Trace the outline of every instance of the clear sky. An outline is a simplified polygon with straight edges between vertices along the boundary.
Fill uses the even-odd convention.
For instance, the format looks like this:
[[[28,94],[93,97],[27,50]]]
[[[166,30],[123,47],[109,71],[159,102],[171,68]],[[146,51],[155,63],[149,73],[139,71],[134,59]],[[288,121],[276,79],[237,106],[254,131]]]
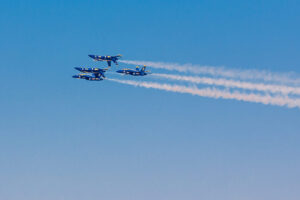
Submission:
[[[204,199],[211,200],[263,200],[300,199],[300,110],[231,100],[214,99],[129,86],[108,81],[90,82],[71,78],[77,66],[105,66],[105,63],[94,63],[87,54],[124,54],[124,59],[197,64],[201,65],[224,66],[234,69],[252,69],[300,73],[300,25],[300,2],[296,0],[269,0],[241,1],[203,0],[101,1],[70,1],[2,0],[0,7],[0,109],[0,200],[79,200],[83,199],[128,200]]]

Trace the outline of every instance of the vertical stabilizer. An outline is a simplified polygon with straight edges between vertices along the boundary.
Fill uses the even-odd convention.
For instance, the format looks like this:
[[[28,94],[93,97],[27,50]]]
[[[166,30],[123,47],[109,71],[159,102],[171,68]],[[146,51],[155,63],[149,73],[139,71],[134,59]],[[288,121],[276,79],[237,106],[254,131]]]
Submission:
[[[141,72],[145,72],[146,66],[147,65],[144,65],[141,70]]]

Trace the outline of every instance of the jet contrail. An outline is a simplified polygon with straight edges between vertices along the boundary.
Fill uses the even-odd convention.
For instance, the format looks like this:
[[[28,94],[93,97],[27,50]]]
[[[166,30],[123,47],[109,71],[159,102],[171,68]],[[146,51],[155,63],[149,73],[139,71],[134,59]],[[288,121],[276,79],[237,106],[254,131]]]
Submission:
[[[177,85],[163,84],[152,82],[141,82],[128,80],[110,79],[106,79],[116,82],[129,85],[147,88],[152,88],[166,91],[170,91],[180,93],[186,93],[200,96],[205,97],[209,97],[217,99],[219,98],[228,99],[234,99],[240,101],[260,103],[268,105],[286,106],[287,107],[292,108],[296,107],[300,108],[300,99],[295,99],[285,96],[278,96],[262,95],[250,93],[251,94],[241,93],[236,91],[234,92],[212,88],[207,88],[201,89],[194,87],[189,87]]]
[[[227,69],[223,67],[204,66],[188,64],[181,65],[173,63],[155,62],[143,61],[121,60],[118,61],[126,64],[141,65],[145,65],[150,66],[154,68],[157,68],[169,70],[183,72],[188,72],[198,74],[207,74],[213,76],[232,78],[247,80],[261,80],[270,82],[274,82],[290,84],[300,84],[300,78],[296,77],[292,77],[295,75],[292,73],[288,73],[282,74],[274,73],[266,71],[252,70],[239,70]]]
[[[167,74],[153,73],[152,76],[154,76],[167,79],[172,80],[184,81],[199,84],[204,84],[220,86],[226,87],[237,88],[245,89],[250,90],[254,90],[267,92],[276,93],[281,93],[287,95],[292,94],[296,95],[300,95],[300,87],[294,87],[281,85],[269,84],[258,83],[244,82],[236,80],[231,80],[220,78],[199,77],[193,76],[187,76],[177,75]]]

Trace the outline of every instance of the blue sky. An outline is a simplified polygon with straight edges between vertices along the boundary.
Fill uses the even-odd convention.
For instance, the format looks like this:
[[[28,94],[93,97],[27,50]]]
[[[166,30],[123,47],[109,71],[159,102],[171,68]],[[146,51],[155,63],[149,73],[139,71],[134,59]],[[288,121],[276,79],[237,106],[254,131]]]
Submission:
[[[91,82],[72,79],[76,66],[105,66],[105,63],[94,63],[87,54],[123,54],[125,59],[197,64],[201,65],[224,66],[235,69],[252,69],[300,73],[299,1],[219,1],[118,1],[32,1],[2,1],[0,8],[0,71],[2,75],[0,81],[1,98],[0,131],[0,199],[19,200],[56,199],[60,200],[99,199],[158,199],[269,199],[299,199],[300,177],[300,134],[300,110],[229,100],[213,99],[129,86],[107,81]]]

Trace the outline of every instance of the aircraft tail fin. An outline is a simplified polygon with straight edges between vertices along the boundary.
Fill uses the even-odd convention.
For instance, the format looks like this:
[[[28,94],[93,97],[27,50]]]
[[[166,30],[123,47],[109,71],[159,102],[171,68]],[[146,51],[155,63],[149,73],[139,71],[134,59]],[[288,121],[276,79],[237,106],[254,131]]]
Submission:
[[[141,72],[145,72],[146,66],[147,65],[144,65],[141,70]]]
[[[106,62],[108,63],[108,67],[111,67],[111,61],[109,60]]]
[[[104,74],[104,72],[99,73],[101,74],[100,79],[102,75],[103,78],[106,78]]]
[[[139,66],[136,66],[136,71],[140,71],[140,70]]]

